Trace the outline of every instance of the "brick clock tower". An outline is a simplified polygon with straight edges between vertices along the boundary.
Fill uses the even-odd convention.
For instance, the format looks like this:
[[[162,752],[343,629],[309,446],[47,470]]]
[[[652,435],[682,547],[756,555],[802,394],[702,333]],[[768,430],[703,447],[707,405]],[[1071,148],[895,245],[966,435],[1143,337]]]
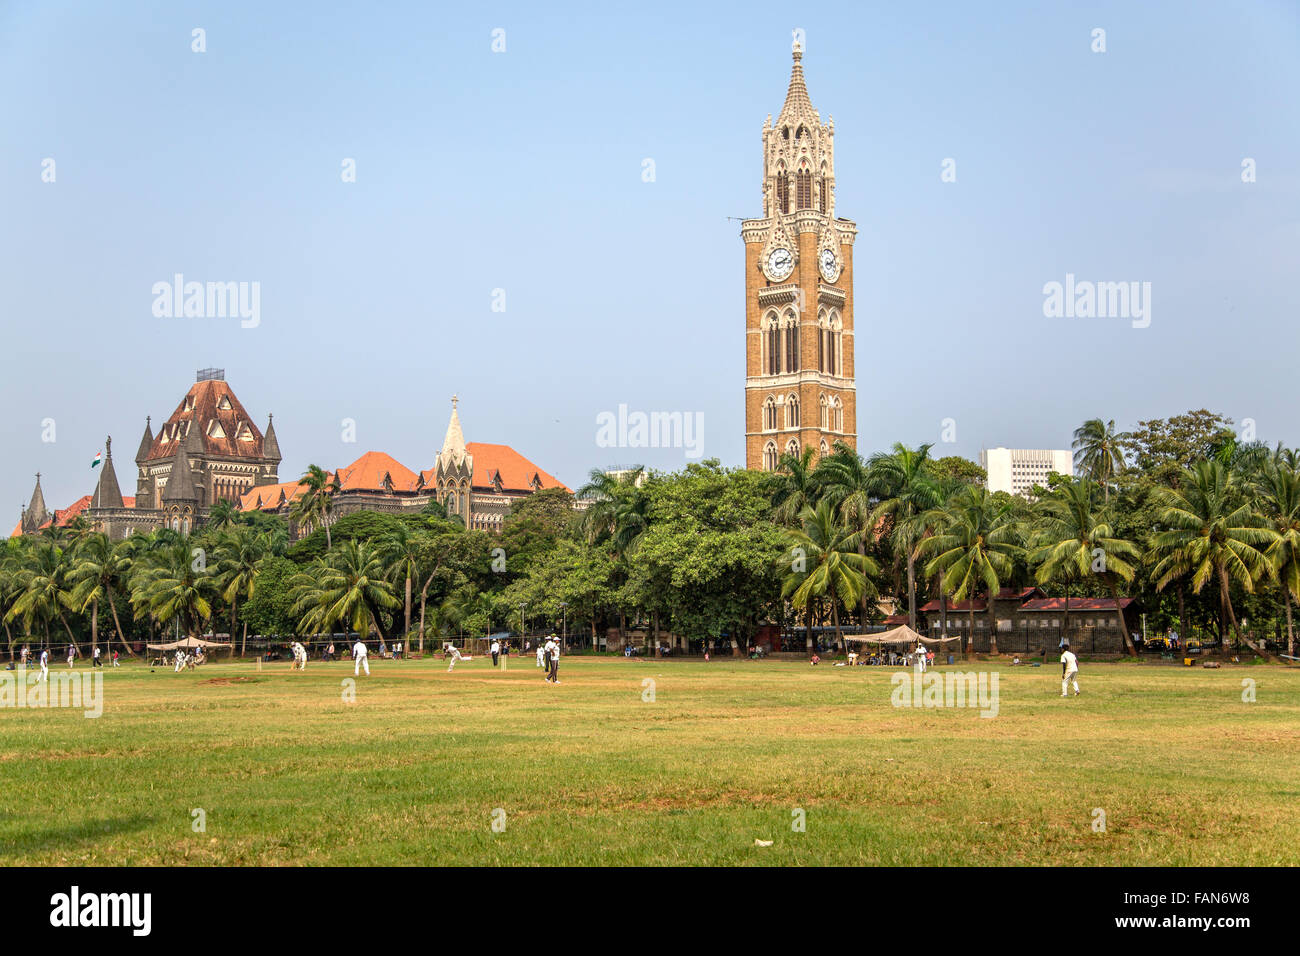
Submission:
[[[824,126],[810,100],[801,66],[802,46],[797,40],[793,49],[793,66],[785,103],[774,125],[769,114],[763,128],[763,218],[744,220],[746,319],[746,467],[774,471],[781,456],[811,447],[819,457],[832,451],[836,440],[856,449],[856,392],[854,363],[853,274],[852,246],[858,228],[852,221],[835,217],[833,145],[833,118]]]

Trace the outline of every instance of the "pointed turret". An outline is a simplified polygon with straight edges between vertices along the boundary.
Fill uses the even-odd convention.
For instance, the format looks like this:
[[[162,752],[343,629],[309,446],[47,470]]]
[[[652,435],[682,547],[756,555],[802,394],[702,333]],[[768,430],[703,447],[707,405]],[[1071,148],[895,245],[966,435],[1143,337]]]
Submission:
[[[263,454],[265,458],[272,460],[277,465],[281,462],[282,458],[277,439],[273,425],[273,414],[268,414],[268,424],[263,439]]]
[[[466,457],[465,443],[457,408],[458,404],[458,397],[454,395],[452,399],[452,412],[442,448],[438,457],[438,464],[446,468],[459,467]]]
[[[162,496],[163,502],[168,503],[197,503],[198,496],[185,446],[186,442],[177,449]]]
[[[23,517],[22,526],[24,533],[37,530],[52,517],[47,510],[40,482],[40,473],[36,473],[36,484],[29,504]]]
[[[819,116],[812,105],[805,81],[801,63],[803,49],[797,39],[793,45],[793,64],[786,99],[777,121],[779,126],[784,122],[794,126],[798,120],[820,123]]]
[[[145,429],[137,452],[135,457],[135,461],[138,466],[142,466],[149,456],[154,440],[153,434],[151,428],[151,416],[147,416]]]
[[[91,503],[91,508],[124,508],[124,501],[115,472],[111,450],[111,436],[107,436],[105,458]]]

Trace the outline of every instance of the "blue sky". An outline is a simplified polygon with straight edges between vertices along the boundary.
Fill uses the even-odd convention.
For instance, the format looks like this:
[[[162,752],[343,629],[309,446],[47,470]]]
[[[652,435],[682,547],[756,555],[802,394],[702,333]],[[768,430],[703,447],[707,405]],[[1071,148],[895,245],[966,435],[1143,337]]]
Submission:
[[[2,328],[0,516],[15,521],[39,469],[51,508],[93,490],[90,461],[111,432],[124,491],[134,491],[133,453],[147,415],[166,417],[202,367],[220,366],[255,420],[274,412],[288,479],[313,461],[331,468],[377,448],[418,469],[433,464],[456,392],[468,440],[509,443],[573,486],[593,467],[633,461],[680,468],[683,451],[598,448],[595,416],[618,408],[702,413],[705,455],[743,464],[743,248],[735,218],[760,215],[760,126],[784,101],[793,28],[806,31],[805,73],[814,106],[836,122],[837,211],[860,225],[855,255],[860,448],[939,440],[943,418],[956,420],[956,441],[936,450],[976,458],[981,447],[1067,447],[1071,430],[1086,417],[1115,418],[1121,426],[1204,406],[1255,423],[1260,439],[1300,444],[1293,402],[1300,292],[1300,4],[1275,0],[1235,3],[813,4],[793,14],[788,3],[512,4],[159,2],[0,4],[0,301]],[[1070,273],[1083,280],[1152,282],[1152,324],[1139,330],[1123,319],[1045,318],[1042,287]],[[178,272],[193,280],[260,282],[261,321],[155,318],[151,287]],[[1255,159],[1257,182],[1241,182],[1242,159]],[[206,53],[191,52],[193,28],[206,30]],[[341,182],[343,159],[356,159],[356,183]],[[940,182],[944,159],[956,160],[957,182]],[[1106,53],[1091,51],[1093,29],[1106,30]],[[342,420],[356,421],[356,444],[343,442]],[[42,182],[43,159],[55,159],[56,182]],[[491,51],[495,28],[505,29],[505,53]],[[492,311],[493,289],[505,289],[505,312]],[[44,419],[55,420],[57,441],[42,441]],[[642,181],[643,159],[655,160],[655,182]]]

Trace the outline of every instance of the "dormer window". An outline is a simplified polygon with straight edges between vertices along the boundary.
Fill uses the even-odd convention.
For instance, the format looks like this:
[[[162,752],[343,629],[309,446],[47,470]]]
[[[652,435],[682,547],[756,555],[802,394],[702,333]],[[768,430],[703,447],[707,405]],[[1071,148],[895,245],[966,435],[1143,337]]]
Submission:
[[[232,406],[228,396],[222,396],[216,407],[220,410],[231,410]]]
[[[214,419],[209,422],[207,433],[208,437],[215,439],[223,439],[227,437],[219,421]]]

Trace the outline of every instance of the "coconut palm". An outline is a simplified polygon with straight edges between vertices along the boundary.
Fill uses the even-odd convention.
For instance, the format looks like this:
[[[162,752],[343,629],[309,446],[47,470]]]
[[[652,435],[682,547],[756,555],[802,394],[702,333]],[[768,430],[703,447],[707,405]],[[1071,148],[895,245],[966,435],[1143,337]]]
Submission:
[[[865,557],[867,541],[874,535],[877,523],[872,517],[877,502],[873,495],[875,483],[870,469],[853,448],[841,441],[836,441],[832,455],[822,460],[816,473],[822,496],[833,504],[840,518],[849,529],[858,533],[858,553]],[[868,614],[866,590],[860,597],[859,614],[860,622],[865,626]]]
[[[33,623],[41,622],[48,642],[49,636],[49,624],[57,618],[63,625],[70,641],[75,643],[75,638],[63,611],[73,608],[72,590],[67,578],[71,566],[62,547],[39,538],[36,544],[27,549],[16,576],[17,594],[6,616],[6,620],[11,621],[21,618],[29,634]]]
[[[207,527],[213,530],[220,531],[225,530],[237,522],[238,512],[233,503],[227,500],[222,499],[215,502],[209,511],[206,521]]]
[[[1103,488],[1103,501],[1108,502],[1110,481],[1125,467],[1124,446],[1130,437],[1129,433],[1115,431],[1114,419],[1104,422],[1100,419],[1090,419],[1075,430],[1073,437],[1074,462],[1077,469],[1089,476]]]
[[[291,505],[290,516],[300,526],[320,526],[325,530],[327,542],[327,552],[332,550],[332,538],[330,529],[334,497],[342,490],[336,473],[330,473],[312,463],[298,483],[306,489]]]
[[[114,629],[119,642],[128,653],[134,656],[134,651],[126,641],[114,599],[117,591],[123,588],[131,570],[132,560],[129,550],[121,543],[114,543],[103,533],[95,532],[83,539],[73,553],[73,565],[68,575],[68,582],[73,586],[71,606],[83,613],[90,608],[92,652],[97,645],[99,607],[105,603],[111,612]]]
[[[917,557],[928,560],[923,570],[927,578],[939,575],[941,590],[956,601],[969,600],[969,622],[967,642],[974,639],[975,597],[982,590],[992,599],[1013,573],[1016,559],[1025,553],[1019,543],[1020,529],[1010,506],[998,503],[985,487],[966,485],[927,518],[934,529],[933,535],[921,539],[917,547]],[[997,647],[994,635],[991,649]]]
[[[914,631],[917,627],[915,562],[917,545],[930,526],[928,517],[943,501],[940,483],[930,474],[929,455],[931,444],[924,444],[913,449],[896,442],[891,453],[878,453],[869,459],[871,489],[880,501],[868,517],[873,528],[884,522],[895,550],[906,562],[909,625]]]
[[[409,641],[412,611],[412,581],[419,575],[421,558],[427,536],[415,531],[403,523],[379,542],[383,559],[388,565],[395,581],[404,581],[404,639]]]
[[[299,631],[303,633],[329,633],[337,623],[343,623],[363,638],[372,625],[380,637],[381,651],[384,646],[384,633],[379,614],[401,605],[392,585],[386,578],[384,565],[377,547],[354,540],[346,540],[338,552],[316,560],[309,570],[290,578],[291,613],[300,617]]]
[[[1292,616],[1292,600],[1300,600],[1300,471],[1280,463],[1276,459],[1265,467],[1258,486],[1260,510],[1265,520],[1278,537],[1268,545],[1265,555],[1271,563],[1284,599],[1287,630],[1287,652],[1289,656],[1295,656],[1295,646]]]
[[[254,532],[252,528],[242,525],[235,525],[219,538],[215,551],[217,560],[217,573],[220,579],[223,599],[231,606],[231,637],[232,643],[238,626],[238,610],[241,597],[246,601],[255,596],[258,579],[266,556],[272,551],[270,534]],[[240,655],[245,654],[248,625],[245,620],[240,646]]]
[[[786,535],[787,550],[779,560],[783,575],[782,595],[797,609],[808,609],[814,599],[826,598],[830,601],[837,644],[841,638],[838,609],[840,604],[851,607],[866,593],[875,594],[871,576],[879,573],[878,565],[870,558],[858,553],[859,534],[837,520],[836,512],[830,500],[821,500],[815,508],[806,506],[800,515],[801,528],[789,530]],[[808,649],[811,657],[813,649],[812,635],[808,632]]]
[[[819,496],[820,484],[813,462],[815,451],[812,447],[805,447],[799,455],[788,452],[781,456],[776,473],[778,481],[772,500],[774,510],[773,514],[777,523],[788,526],[797,526],[802,519],[802,513],[805,508],[815,505]]]
[[[192,539],[173,532],[167,535],[159,535],[151,548],[144,551],[136,558],[131,579],[130,600],[137,616],[147,614],[162,626],[175,621],[179,630],[189,637],[200,638],[205,623],[211,618],[213,605],[219,595],[219,579],[214,569],[209,567],[205,551]]]
[[[1239,641],[1243,640],[1231,601],[1230,588],[1235,584],[1252,594],[1257,584],[1271,575],[1273,569],[1263,552],[1281,536],[1266,526],[1233,473],[1218,460],[1198,461],[1180,480],[1178,489],[1158,488],[1152,493],[1159,508],[1158,521],[1168,529],[1155,533],[1152,543],[1156,564],[1151,573],[1158,591],[1182,577],[1189,577],[1193,593],[1199,593],[1206,584],[1213,581],[1219,592],[1221,636],[1230,623]],[[1254,651],[1260,649],[1248,639],[1244,640]]]
[[[1051,495],[1037,501],[1036,546],[1028,556],[1030,565],[1036,567],[1035,578],[1039,585],[1062,583],[1065,588],[1065,626],[1068,630],[1069,594],[1072,585],[1094,578],[1104,583],[1114,599],[1126,648],[1129,653],[1136,653],[1120,604],[1118,585],[1133,580],[1139,550],[1132,542],[1117,535],[1103,512],[1095,506],[1096,485],[1089,477],[1063,483]]]

